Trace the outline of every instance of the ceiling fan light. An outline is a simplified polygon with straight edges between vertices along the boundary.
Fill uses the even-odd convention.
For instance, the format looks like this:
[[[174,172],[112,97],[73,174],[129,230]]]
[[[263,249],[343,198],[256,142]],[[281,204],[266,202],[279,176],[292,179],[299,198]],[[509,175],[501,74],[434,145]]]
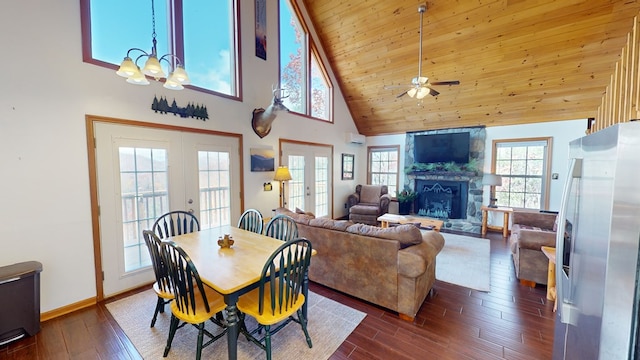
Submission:
[[[417,91],[416,98],[418,99],[422,99],[427,96],[430,92],[430,89],[427,87],[422,87]]]

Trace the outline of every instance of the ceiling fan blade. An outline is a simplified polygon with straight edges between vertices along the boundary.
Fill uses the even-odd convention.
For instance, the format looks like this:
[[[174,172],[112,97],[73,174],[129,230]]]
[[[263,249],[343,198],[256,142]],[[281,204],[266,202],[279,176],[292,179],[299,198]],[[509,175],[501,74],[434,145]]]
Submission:
[[[409,90],[407,90],[403,92],[396,97],[399,98],[403,96],[408,93]]]
[[[435,96],[439,95],[440,93],[434,89],[433,88],[429,88],[430,92],[430,95]]]
[[[461,83],[457,80],[453,81],[446,81],[434,82],[430,82],[431,85],[458,85]]]

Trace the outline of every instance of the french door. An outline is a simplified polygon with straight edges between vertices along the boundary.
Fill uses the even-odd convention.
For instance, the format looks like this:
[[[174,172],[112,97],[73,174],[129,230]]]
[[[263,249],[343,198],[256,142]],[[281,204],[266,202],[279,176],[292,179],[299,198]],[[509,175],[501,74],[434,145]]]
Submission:
[[[100,243],[103,278],[102,287],[105,296],[113,295],[153,281],[154,277],[148,252],[141,231],[151,228],[156,218],[171,210],[187,210],[197,215],[202,229],[231,224],[240,212],[240,170],[239,141],[237,137],[100,122],[94,124],[97,189],[99,210]]]
[[[281,164],[289,167],[292,178],[285,186],[285,207],[293,210],[297,208],[313,212],[316,217],[331,217],[332,205],[332,157],[333,149],[331,145],[310,144],[294,142],[283,140],[281,144],[282,155]]]

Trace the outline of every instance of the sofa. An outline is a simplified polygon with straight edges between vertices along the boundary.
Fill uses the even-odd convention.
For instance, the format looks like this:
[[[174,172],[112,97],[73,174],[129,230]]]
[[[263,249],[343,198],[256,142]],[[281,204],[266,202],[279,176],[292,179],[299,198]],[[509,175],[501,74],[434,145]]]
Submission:
[[[512,214],[512,224],[511,235],[509,239],[516,275],[522,284],[533,286],[536,284],[547,284],[547,276],[549,260],[541,250],[542,246],[556,247],[556,213],[520,210],[515,210]]]
[[[349,216],[349,220],[355,223],[362,223],[372,225],[378,225],[377,218],[382,215],[388,212],[391,197],[388,193],[388,187],[385,185],[357,185],[355,193],[349,195],[347,201]]]
[[[345,220],[336,220],[325,218],[316,218],[307,213],[297,213],[284,208],[277,208],[276,213],[292,217],[297,223],[299,236],[308,239],[317,253],[313,258],[309,270],[309,279],[315,282],[399,313],[402,319],[412,321],[429,293],[435,281],[436,256],[444,246],[444,237],[438,232],[419,229],[413,225],[403,225],[385,229],[365,224],[360,224]]]

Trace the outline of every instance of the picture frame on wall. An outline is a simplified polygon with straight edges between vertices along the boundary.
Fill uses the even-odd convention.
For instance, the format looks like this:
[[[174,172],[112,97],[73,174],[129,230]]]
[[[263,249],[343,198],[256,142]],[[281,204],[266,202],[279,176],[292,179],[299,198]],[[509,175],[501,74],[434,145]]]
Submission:
[[[355,156],[352,154],[342,154],[342,180],[353,180],[354,178],[354,162]]]
[[[266,172],[275,170],[275,151],[271,148],[250,148],[251,170],[253,172]]]
[[[266,5],[266,0],[255,0],[255,55],[259,58],[266,60],[267,58],[267,28]]]

